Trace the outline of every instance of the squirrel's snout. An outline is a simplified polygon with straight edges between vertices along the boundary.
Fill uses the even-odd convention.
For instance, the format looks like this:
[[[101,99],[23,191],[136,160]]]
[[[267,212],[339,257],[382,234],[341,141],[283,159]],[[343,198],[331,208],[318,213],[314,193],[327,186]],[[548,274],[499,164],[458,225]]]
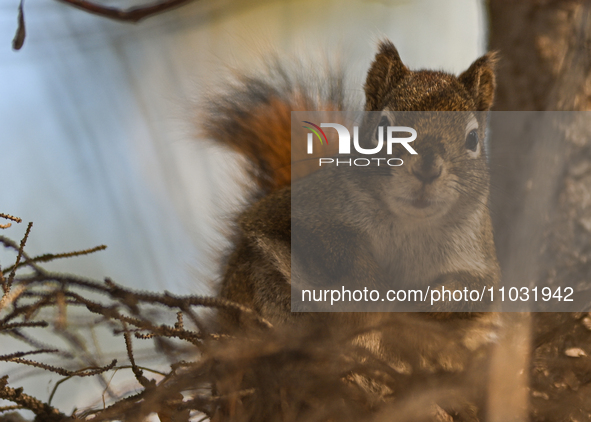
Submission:
[[[414,176],[424,184],[429,184],[433,182],[441,176],[442,172],[442,165],[438,163],[430,163],[426,166],[424,162],[423,165],[419,165],[411,167],[411,171]]]

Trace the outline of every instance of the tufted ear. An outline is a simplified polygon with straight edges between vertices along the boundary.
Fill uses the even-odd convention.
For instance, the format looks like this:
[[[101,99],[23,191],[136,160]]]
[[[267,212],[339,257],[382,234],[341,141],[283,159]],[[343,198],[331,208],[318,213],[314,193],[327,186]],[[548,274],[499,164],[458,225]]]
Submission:
[[[476,111],[486,111],[490,109],[493,103],[495,86],[495,76],[494,71],[497,60],[497,56],[496,52],[491,52],[479,58],[464,72],[460,75],[458,79],[464,86],[474,99],[476,106]]]
[[[368,72],[364,88],[366,97],[366,110],[371,111],[377,111],[382,110],[386,99],[386,94],[395,88],[398,84],[410,71],[402,62],[397,50],[391,41],[384,40],[379,43],[379,50]]]

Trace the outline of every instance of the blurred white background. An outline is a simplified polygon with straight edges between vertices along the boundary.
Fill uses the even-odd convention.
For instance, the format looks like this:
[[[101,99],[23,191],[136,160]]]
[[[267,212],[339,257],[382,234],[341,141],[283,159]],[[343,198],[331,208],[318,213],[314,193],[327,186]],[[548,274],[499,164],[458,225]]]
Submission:
[[[197,141],[194,115],[204,94],[222,83],[228,68],[252,71],[268,53],[300,57],[314,64],[337,57],[348,69],[352,90],[361,95],[364,75],[375,52],[375,42],[386,35],[396,44],[404,62],[411,68],[433,68],[459,73],[485,51],[485,14],[480,0],[331,0],[252,1],[248,0],[196,0],[188,5],[136,24],[121,23],[94,16],[52,0],[25,0],[27,38],[21,52],[10,50],[16,26],[18,0],[0,0],[0,211],[24,218],[24,222],[0,233],[19,241],[28,220],[35,223],[26,249],[33,254],[68,251],[106,244],[109,249],[90,256],[64,260],[49,265],[53,269],[101,279],[107,276],[124,285],[140,289],[169,290],[177,293],[206,294],[216,269],[213,250],[223,246],[223,217],[233,210],[239,191],[234,181],[239,174],[232,156]],[[78,396],[61,392],[59,404],[64,410],[74,407]],[[0,265],[9,266],[13,258],[1,251]],[[114,0],[109,5],[127,7],[131,4]],[[46,397],[47,387],[39,386],[39,398]]]

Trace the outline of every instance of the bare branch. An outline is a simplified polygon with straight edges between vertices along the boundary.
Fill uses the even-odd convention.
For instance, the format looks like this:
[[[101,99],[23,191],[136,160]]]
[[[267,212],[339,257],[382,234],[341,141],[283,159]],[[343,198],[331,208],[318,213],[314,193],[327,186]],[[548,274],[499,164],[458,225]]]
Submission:
[[[110,364],[103,367],[89,367],[74,371],[66,370],[68,369],[53,366],[25,359],[19,358],[13,358],[6,361],[12,362],[19,363],[39,368],[53,372],[63,376],[73,376],[73,375],[81,377],[91,376],[105,372],[111,369],[116,365],[117,361],[115,358]]]
[[[134,7],[127,9],[119,9],[111,7],[103,6],[84,0],[57,0],[59,1],[85,11],[89,13],[118,21],[136,23],[144,19],[152,16],[181,6],[194,0],[168,0],[151,4],[146,6]]]
[[[43,420],[47,422],[62,422],[70,419],[56,409],[37,399],[22,392],[22,388],[15,389],[7,386],[7,376],[0,379],[0,399],[10,401],[23,408],[30,410]]]
[[[16,269],[23,255],[23,250],[31,230],[33,223],[29,222],[25,233],[21,241],[18,251],[17,257],[13,268],[9,275],[7,282],[7,289],[4,294],[8,293],[11,287],[16,273]]]
[[[13,216],[8,214],[2,213],[0,213],[0,218],[2,218],[10,220],[15,222],[20,223],[22,222],[22,219],[18,217]]]
[[[60,351],[56,349],[40,349],[42,350],[38,350],[26,352],[18,352],[7,355],[0,355],[0,361],[11,361],[15,358],[19,358],[25,356],[36,354],[47,353],[56,353]]]
[[[4,272],[12,271],[15,267],[18,268],[29,264],[35,262],[48,262],[52,261],[56,259],[67,258],[85,255],[93,253],[99,251],[104,250],[108,247],[105,245],[100,245],[95,247],[83,250],[64,253],[54,254],[45,254],[30,258],[22,262],[15,266],[11,266],[5,269]]]

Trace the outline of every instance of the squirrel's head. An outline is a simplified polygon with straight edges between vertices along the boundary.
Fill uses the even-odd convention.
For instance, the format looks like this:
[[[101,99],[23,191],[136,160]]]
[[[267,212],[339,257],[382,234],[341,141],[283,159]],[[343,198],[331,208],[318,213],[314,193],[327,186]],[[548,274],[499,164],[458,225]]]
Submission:
[[[458,77],[443,72],[426,70],[412,71],[405,66],[392,42],[386,40],[379,43],[379,50],[368,72],[364,88],[366,99],[366,111],[379,111],[383,110],[404,111],[488,111],[491,107],[493,102],[495,85],[494,67],[496,62],[496,53],[489,53],[479,58],[464,72]]]
[[[380,167],[376,171],[393,177],[382,178],[379,189],[385,193],[384,197],[391,210],[409,217],[424,217],[463,213],[472,213],[487,203],[489,178],[483,143],[486,126],[486,113],[492,105],[495,85],[494,67],[496,60],[495,53],[490,53],[478,59],[458,77],[439,71],[411,71],[403,63],[394,45],[389,41],[383,41],[368,72],[365,88],[366,100],[366,111],[376,111],[367,123],[382,129],[391,126],[407,126],[416,130],[417,136],[411,147],[418,153],[413,155],[399,143],[390,157],[402,158],[404,164],[399,167]],[[375,131],[366,131],[374,134],[372,138],[363,141],[375,146],[378,136]]]

